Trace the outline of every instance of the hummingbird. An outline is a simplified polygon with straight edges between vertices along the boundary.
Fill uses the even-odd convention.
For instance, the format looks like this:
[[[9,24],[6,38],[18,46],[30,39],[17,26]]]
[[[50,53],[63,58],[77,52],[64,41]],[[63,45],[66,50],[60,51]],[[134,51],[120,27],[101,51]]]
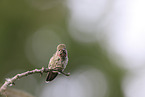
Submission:
[[[52,71],[48,72],[46,79],[46,82],[53,81],[51,80],[55,79],[59,72],[60,71],[64,71],[64,68],[65,70],[67,63],[68,65],[68,56],[66,48],[66,45],[64,44],[59,44],[57,47],[57,51],[55,53],[51,58],[48,65],[48,69],[54,69],[59,71]]]

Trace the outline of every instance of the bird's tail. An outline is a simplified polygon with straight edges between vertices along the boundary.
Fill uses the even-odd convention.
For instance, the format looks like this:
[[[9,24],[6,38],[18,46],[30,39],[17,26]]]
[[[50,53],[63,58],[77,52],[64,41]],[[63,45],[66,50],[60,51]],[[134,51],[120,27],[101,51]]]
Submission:
[[[49,71],[46,78],[46,82],[51,81],[59,74],[57,72],[53,73],[51,70],[50,73]]]

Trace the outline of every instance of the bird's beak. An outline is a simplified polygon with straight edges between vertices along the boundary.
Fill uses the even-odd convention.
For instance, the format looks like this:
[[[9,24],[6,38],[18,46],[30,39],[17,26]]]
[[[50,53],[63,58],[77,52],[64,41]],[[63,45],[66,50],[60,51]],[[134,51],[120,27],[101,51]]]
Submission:
[[[63,53],[67,54],[66,53],[66,50],[64,49],[62,49]]]

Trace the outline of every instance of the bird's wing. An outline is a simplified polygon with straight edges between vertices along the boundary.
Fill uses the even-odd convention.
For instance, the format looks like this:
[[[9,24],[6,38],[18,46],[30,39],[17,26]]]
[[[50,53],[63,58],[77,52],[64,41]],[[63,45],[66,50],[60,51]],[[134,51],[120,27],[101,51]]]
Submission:
[[[49,69],[54,69],[59,61],[59,57],[55,55],[50,59],[48,66]]]

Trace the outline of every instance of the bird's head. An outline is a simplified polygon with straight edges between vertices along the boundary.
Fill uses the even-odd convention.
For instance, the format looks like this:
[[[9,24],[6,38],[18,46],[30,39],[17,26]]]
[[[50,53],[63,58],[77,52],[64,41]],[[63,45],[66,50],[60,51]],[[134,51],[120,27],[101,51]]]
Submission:
[[[59,44],[57,47],[57,55],[63,58],[65,58],[67,56],[67,52],[65,44]]]

